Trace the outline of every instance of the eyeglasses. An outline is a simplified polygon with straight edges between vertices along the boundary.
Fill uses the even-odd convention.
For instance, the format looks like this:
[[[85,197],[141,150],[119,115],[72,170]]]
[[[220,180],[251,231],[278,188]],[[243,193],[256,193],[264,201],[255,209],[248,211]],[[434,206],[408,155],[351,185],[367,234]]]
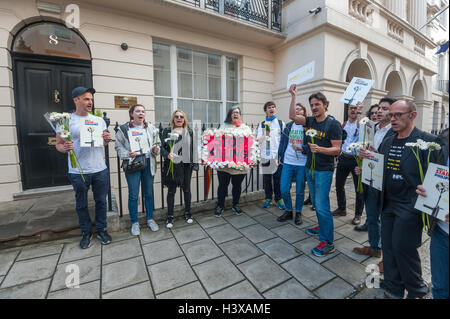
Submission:
[[[378,113],[377,112],[370,112],[369,115],[373,115]]]
[[[182,115],[174,115],[174,118],[177,119],[184,119],[184,116]]]
[[[399,119],[403,114],[407,114],[412,112],[413,111],[409,111],[407,112],[402,112],[392,113],[388,113],[388,115],[387,115],[390,120],[393,116],[395,119]]]
[[[238,111],[234,111],[230,114],[240,114],[240,112]]]

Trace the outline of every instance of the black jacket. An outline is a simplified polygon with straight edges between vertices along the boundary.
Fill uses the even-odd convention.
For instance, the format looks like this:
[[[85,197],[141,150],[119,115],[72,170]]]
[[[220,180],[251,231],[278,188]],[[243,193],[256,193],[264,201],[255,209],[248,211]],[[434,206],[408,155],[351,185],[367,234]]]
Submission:
[[[408,186],[407,194],[410,200],[409,204],[412,210],[414,210],[414,206],[418,196],[416,190],[418,185],[422,184],[417,160],[411,148],[405,146],[400,162],[400,171]],[[380,193],[379,201],[381,210],[383,210],[384,201],[386,186],[386,180],[387,162],[388,154],[394,140],[398,134],[394,132],[391,136],[386,136],[379,148],[379,153],[385,155],[384,168],[384,172],[383,189]],[[406,143],[415,142],[419,139],[421,139],[427,142],[435,142],[438,137],[415,128],[407,139]],[[423,151],[419,150],[419,155],[423,170],[424,175],[427,169],[427,163],[428,151]],[[438,152],[434,151],[430,162],[434,162],[434,158],[436,157]]]

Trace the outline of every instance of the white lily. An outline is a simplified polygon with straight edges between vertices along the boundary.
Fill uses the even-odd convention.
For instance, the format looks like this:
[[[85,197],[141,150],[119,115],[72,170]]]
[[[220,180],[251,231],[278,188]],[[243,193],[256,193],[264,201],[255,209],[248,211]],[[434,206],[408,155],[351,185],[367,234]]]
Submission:
[[[365,117],[360,120],[360,125],[364,125],[371,122],[369,118],[367,117]]]

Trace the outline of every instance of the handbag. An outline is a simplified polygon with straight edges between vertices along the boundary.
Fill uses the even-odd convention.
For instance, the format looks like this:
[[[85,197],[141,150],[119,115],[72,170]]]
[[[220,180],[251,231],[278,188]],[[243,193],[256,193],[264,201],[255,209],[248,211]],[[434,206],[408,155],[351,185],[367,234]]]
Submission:
[[[145,155],[139,155],[133,159],[127,159],[123,160],[122,165],[122,167],[125,173],[133,173],[145,169],[147,165],[147,161]]]

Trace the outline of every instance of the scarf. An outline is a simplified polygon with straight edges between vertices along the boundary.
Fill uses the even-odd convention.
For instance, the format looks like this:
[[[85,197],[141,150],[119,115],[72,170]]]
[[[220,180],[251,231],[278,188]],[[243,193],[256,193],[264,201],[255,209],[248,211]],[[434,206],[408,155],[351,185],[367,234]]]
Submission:
[[[266,121],[272,121],[278,117],[275,115],[272,117],[270,117],[266,116]]]
[[[235,127],[240,127],[242,123],[242,120],[240,120],[236,122],[230,122],[230,124],[237,126]]]

